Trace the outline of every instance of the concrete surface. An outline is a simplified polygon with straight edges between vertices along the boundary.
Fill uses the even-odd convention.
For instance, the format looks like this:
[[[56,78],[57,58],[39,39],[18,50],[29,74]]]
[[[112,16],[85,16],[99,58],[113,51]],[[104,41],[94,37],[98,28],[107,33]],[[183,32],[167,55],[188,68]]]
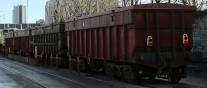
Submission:
[[[90,75],[83,73],[79,75],[75,72],[68,69],[63,69],[51,67],[43,67],[25,64],[11,60],[6,59],[8,58],[0,57],[0,88],[207,88],[207,80],[205,75],[205,71],[202,76],[199,76],[195,74],[197,72],[192,71],[193,75],[192,73],[188,78],[184,79],[178,84],[172,84],[165,80],[160,79],[156,79],[151,81],[149,80],[145,80],[140,84],[135,84],[123,82],[105,76],[100,74],[96,74]],[[203,71],[198,70],[199,72],[203,72]],[[197,65],[192,65],[195,66]]]

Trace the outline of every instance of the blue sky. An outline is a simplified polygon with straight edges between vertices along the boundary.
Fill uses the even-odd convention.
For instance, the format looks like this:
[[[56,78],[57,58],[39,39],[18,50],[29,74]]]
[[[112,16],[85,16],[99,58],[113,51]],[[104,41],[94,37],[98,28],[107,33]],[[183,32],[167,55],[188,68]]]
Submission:
[[[27,0],[1,0],[0,5],[0,23],[12,23],[12,14],[13,6],[16,5],[22,4],[25,5],[27,4]],[[45,17],[45,8],[46,0],[28,0],[29,3],[28,4],[29,12],[28,10],[29,14],[28,12],[29,23],[33,23],[37,21],[35,20],[44,19]]]

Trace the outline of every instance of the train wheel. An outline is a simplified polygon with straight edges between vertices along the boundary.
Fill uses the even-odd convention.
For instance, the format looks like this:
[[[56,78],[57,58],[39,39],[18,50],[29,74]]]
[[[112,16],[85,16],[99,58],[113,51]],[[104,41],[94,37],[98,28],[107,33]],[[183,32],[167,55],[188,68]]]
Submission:
[[[39,62],[41,66],[42,64],[43,66],[43,60],[44,56],[43,53],[41,53]]]
[[[86,62],[82,59],[81,58],[79,64],[80,62],[80,70],[81,72],[85,72],[86,70]]]
[[[116,73],[117,77],[121,80],[123,80],[122,76],[123,74],[123,67],[119,66],[117,68],[117,72]]]
[[[154,80],[156,78],[157,74],[157,70],[150,68],[146,71],[148,72],[148,76],[149,80]]]
[[[156,74],[154,75],[149,76],[150,81],[151,80],[154,80],[156,76]]]
[[[179,83],[179,82],[181,79],[181,77],[178,70],[171,70],[171,72],[169,72],[168,79],[171,83]]]
[[[50,62],[49,63],[51,67],[53,64],[53,57],[51,53],[50,55],[49,59],[50,57]]]
[[[123,74],[124,80],[126,80],[128,82],[134,82],[138,80],[136,80],[137,78],[136,73],[131,66],[124,66],[123,70]]]
[[[110,63],[106,63],[105,66],[105,74],[110,77],[113,77],[112,65]]]

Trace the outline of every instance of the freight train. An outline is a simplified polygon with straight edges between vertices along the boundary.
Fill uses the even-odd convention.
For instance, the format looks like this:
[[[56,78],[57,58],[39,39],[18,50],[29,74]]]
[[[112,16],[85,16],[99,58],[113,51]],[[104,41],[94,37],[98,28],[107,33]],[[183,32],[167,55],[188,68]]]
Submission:
[[[75,17],[64,22],[45,26],[30,28],[20,31],[14,31],[5,35],[6,44],[5,48],[7,53],[20,55],[37,58],[40,63],[48,65],[55,65],[67,67],[67,66],[72,67],[78,62],[78,66],[81,70],[86,71],[92,70],[105,72],[107,75],[115,77],[121,78],[127,81],[141,81],[142,77],[153,79],[157,77],[168,79],[172,82],[175,83],[179,82],[181,78],[186,77],[186,65],[188,64],[191,52],[192,44],[192,25],[194,21],[194,13],[196,9],[194,6],[190,6],[179,4],[160,3],[158,4],[145,4],[113,9],[107,12],[81,17]]]

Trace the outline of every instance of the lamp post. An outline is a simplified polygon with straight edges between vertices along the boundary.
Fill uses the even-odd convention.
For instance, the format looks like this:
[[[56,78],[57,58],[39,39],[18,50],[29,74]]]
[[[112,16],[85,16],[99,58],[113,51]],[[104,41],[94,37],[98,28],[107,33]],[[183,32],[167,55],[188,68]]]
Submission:
[[[28,5],[28,0],[27,1],[27,10],[26,8],[27,12],[26,14],[27,14],[26,19],[27,23],[26,21],[27,24],[27,27],[29,27],[28,16],[29,16],[28,13],[28,8],[29,10]]]

